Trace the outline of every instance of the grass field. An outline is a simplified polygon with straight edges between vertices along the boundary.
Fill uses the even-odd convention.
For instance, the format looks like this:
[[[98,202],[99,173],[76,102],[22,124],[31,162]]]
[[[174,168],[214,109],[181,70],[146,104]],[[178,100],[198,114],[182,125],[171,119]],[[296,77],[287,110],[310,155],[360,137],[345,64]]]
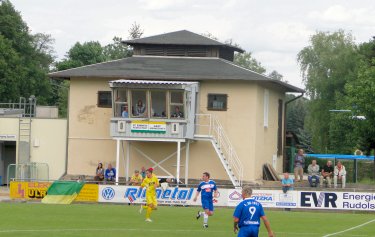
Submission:
[[[222,237],[235,236],[232,230],[232,217],[233,209],[225,208],[216,208],[214,216],[209,218],[209,229],[202,229],[202,219],[196,220],[195,215],[199,207],[161,207],[153,213],[152,218],[155,222],[149,223],[144,222],[144,213],[138,214],[139,206],[92,204],[52,205],[25,203],[0,203],[0,237],[15,236],[36,236],[40,237],[47,236],[77,236],[81,237],[90,236],[106,236],[115,237],[119,236],[140,237],[150,236],[155,237],[169,237],[173,236],[184,237],[192,236],[197,237],[201,236],[208,237]],[[354,236],[358,237],[375,236],[375,214],[332,213],[271,211],[265,210],[276,236],[300,236],[304,237],[315,236],[319,237],[328,236]],[[262,225],[260,236],[267,236],[266,232]],[[348,230],[353,227],[359,227],[354,229]]]

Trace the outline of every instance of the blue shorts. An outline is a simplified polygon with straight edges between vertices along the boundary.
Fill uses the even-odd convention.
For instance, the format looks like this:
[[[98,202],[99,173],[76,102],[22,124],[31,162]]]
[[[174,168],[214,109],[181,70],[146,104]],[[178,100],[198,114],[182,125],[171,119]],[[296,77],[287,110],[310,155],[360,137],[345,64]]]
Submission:
[[[259,229],[259,227],[255,226],[253,227],[244,227],[240,228],[240,230],[238,234],[238,237],[258,237]]]
[[[202,203],[202,207],[204,210],[208,209],[210,211],[214,211],[214,208],[212,199],[210,200],[206,199],[202,199],[201,201]]]

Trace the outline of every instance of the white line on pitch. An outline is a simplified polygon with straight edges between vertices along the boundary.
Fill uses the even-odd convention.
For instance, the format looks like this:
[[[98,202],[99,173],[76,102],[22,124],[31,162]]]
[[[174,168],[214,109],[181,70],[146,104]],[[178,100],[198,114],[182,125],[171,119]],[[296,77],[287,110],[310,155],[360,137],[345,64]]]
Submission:
[[[84,228],[80,229],[78,228],[76,229],[26,229],[0,230],[0,233],[4,233],[25,232],[63,232],[68,231],[66,232],[83,231],[135,231],[164,232],[200,232],[204,230],[190,229],[174,230],[166,229],[146,229],[126,228]],[[209,231],[212,232],[229,232],[227,231]]]
[[[374,219],[372,220],[371,220],[362,224],[346,229],[342,231],[336,232],[331,234],[325,235],[322,237],[327,237],[332,236],[343,233],[349,231],[356,229],[371,223],[375,221],[375,219]]]

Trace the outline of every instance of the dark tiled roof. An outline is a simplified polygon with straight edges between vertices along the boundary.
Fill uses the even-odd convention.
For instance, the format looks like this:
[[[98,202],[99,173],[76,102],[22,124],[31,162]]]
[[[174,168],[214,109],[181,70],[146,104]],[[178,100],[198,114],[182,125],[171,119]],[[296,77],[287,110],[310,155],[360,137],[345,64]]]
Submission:
[[[179,80],[194,81],[217,80],[235,80],[258,81],[280,85],[285,91],[292,92],[303,92],[303,90],[283,82],[271,79],[265,76],[238,66],[229,61],[218,58],[178,57],[140,56],[134,56],[128,58],[96,64],[50,73],[49,76],[53,78],[89,77],[118,78],[148,80]]]
[[[201,35],[185,30],[173,32],[143,38],[132,40],[126,40],[121,42],[130,45],[144,44],[155,45],[192,45],[213,46],[228,47],[235,51],[244,52],[241,48],[226,44],[217,41]]]

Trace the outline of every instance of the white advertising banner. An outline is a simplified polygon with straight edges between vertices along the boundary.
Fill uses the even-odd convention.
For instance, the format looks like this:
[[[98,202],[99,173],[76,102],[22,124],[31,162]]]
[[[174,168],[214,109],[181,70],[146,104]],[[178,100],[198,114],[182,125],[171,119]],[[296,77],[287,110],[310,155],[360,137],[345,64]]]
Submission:
[[[298,203],[298,194],[296,191],[292,191],[285,194],[280,190],[253,190],[253,194],[252,197],[256,200],[261,203],[263,207],[282,208],[293,208],[297,207]],[[228,192],[228,206],[236,206],[242,199],[241,193],[241,189],[229,189]]]
[[[300,203],[299,208],[318,209],[346,210],[375,211],[375,193],[370,193],[348,192],[339,192],[325,191],[315,192],[301,191],[299,193],[300,199]]]
[[[375,211],[375,193],[340,192],[326,191],[289,191],[286,195],[280,190],[253,190],[253,198],[262,204],[266,208],[299,208],[316,209],[349,210]],[[99,202],[124,203],[145,203],[145,189],[141,189],[136,186],[99,185]],[[158,188],[156,192],[157,196],[158,204],[165,205],[201,206],[200,197],[195,203],[193,200],[196,192],[196,188],[186,188],[170,187],[165,190]],[[234,207],[242,200],[241,189],[219,189],[219,197],[214,198],[214,206],[225,206]]]
[[[146,203],[145,195],[146,189],[141,189],[137,186],[127,186],[105,185],[99,185],[99,202],[124,203]],[[196,192],[196,188],[186,188],[170,187],[165,190],[158,188],[156,191],[158,204],[167,205],[202,205],[199,197],[196,203],[193,201]],[[220,189],[219,192],[219,197],[214,199],[214,205],[219,206],[227,206],[228,189]]]

